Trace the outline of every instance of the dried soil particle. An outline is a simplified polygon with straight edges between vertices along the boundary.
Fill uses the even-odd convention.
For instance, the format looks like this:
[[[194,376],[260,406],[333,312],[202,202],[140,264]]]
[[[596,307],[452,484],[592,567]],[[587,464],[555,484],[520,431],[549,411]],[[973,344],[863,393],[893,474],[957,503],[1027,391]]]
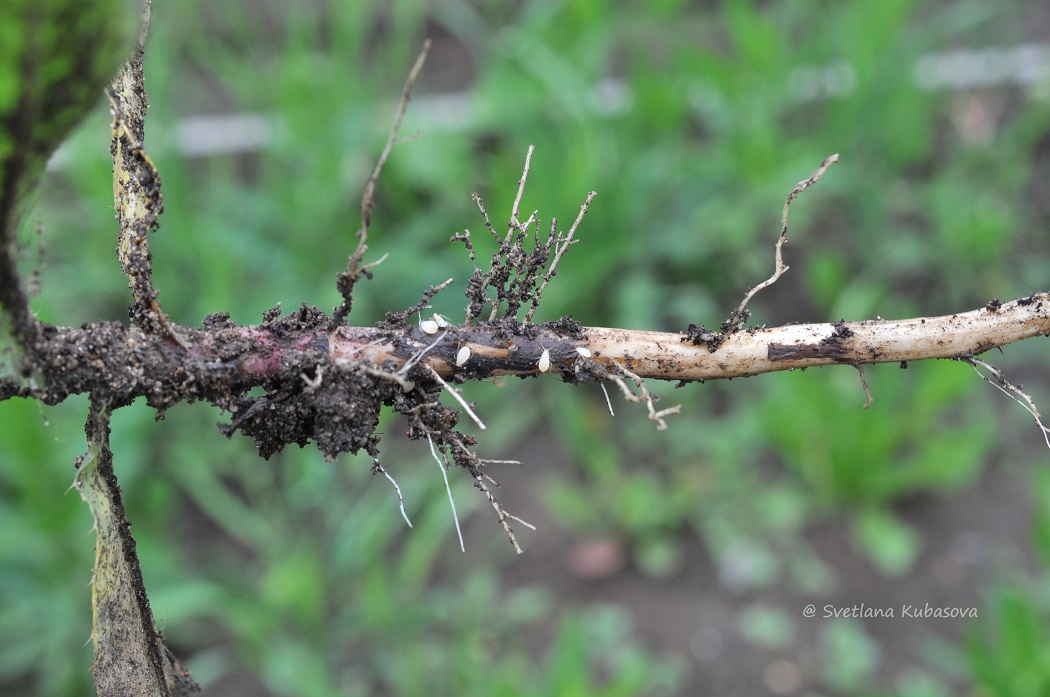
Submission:
[[[713,354],[725,340],[725,335],[708,329],[703,325],[698,325],[690,323],[687,328],[685,336],[681,338],[681,342],[690,342],[695,346],[705,346]]]
[[[220,430],[229,436],[238,430],[254,439],[261,456],[267,459],[291,443],[304,447],[311,439],[328,460],[343,452],[354,452],[363,449],[376,457],[379,438],[374,435],[381,406],[393,398],[396,383],[378,380],[358,370],[321,372],[320,384],[313,386],[301,377],[259,398],[243,395],[237,399],[233,409],[234,417],[230,424],[220,424]]]
[[[562,317],[557,320],[551,322],[547,322],[542,325],[545,329],[549,330],[573,340],[580,340],[584,338],[583,327],[570,315]]]
[[[826,345],[841,344],[844,340],[854,336],[854,332],[850,330],[844,320],[839,320],[833,324],[833,330],[832,334],[825,338],[821,339],[821,343]]]

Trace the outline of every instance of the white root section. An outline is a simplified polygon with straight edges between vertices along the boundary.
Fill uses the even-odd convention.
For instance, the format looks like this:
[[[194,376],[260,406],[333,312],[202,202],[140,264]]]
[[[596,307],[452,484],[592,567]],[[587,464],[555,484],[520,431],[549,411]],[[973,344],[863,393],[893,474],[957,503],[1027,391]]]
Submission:
[[[588,327],[585,332],[596,361],[621,364],[641,377],[670,380],[707,380],[750,376],[785,370],[839,364],[860,365],[976,355],[1001,346],[1037,336],[1050,334],[1050,294],[1044,293],[1002,304],[997,310],[982,309],[954,315],[898,320],[870,320],[832,324],[804,324],[741,331],[728,337],[713,354],[704,346],[694,346],[678,334]],[[841,337],[843,327],[853,334]]]
[[[851,322],[788,325],[780,327],[744,329],[727,337],[714,353],[703,345],[693,345],[683,334],[595,327],[582,328],[595,365],[613,374],[620,366],[643,379],[699,381],[751,376],[778,371],[839,364],[858,365],[972,356],[1031,337],[1050,334],[1050,293],[1041,293],[988,308],[946,316],[890,320],[880,319]],[[377,338],[378,329],[345,327],[330,335],[330,354],[337,364],[351,355],[377,366],[389,360],[404,364],[406,357],[397,355],[391,341],[367,345]],[[497,361],[485,376],[540,374],[538,365],[513,365],[505,343],[495,336],[487,337],[475,328],[470,340],[475,352]],[[443,358],[425,356],[426,350],[410,357],[407,361],[427,364],[444,377],[452,375],[453,367]],[[560,340],[555,334],[541,334],[535,341],[537,354],[541,343],[549,346]],[[522,340],[518,347],[525,352],[530,346]]]

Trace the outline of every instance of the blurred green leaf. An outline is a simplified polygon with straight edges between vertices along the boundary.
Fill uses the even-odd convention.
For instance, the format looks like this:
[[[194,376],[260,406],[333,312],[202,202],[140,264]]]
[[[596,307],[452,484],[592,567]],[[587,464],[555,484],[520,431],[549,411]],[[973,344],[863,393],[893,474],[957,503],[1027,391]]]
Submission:
[[[900,577],[911,570],[922,548],[920,538],[914,530],[894,516],[878,509],[865,509],[854,516],[853,525],[854,536],[867,555],[884,575],[891,577]]]
[[[868,634],[861,623],[847,619],[838,619],[830,622],[820,633],[820,640],[823,677],[831,688],[845,692],[854,692],[862,688],[871,678],[880,659],[880,648]]]
[[[971,626],[967,636],[966,656],[976,684],[987,693],[1001,697],[1020,697],[1024,695],[1045,694],[1050,687],[1050,623],[1046,603],[1038,601],[1029,594],[1017,588],[1003,588],[996,595],[992,618],[982,620],[981,626]]]
[[[16,209],[42,172],[46,160],[70,131],[101,98],[103,88],[116,74],[118,67],[130,57],[137,16],[124,0],[51,0],[43,4],[30,0],[6,0],[0,8],[0,91],[0,228],[16,225]]]
[[[750,641],[772,651],[783,650],[790,644],[795,635],[796,629],[792,620],[784,611],[774,607],[755,604],[747,607],[740,614],[738,621],[741,633]]]

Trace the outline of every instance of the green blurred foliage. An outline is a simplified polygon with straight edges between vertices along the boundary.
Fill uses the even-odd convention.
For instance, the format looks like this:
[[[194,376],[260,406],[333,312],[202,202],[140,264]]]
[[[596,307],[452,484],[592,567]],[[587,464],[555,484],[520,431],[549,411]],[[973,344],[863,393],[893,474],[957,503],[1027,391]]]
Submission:
[[[1050,689],[1050,582],[1045,572],[1050,566],[1050,476],[1045,470],[1034,475],[1037,506],[1034,518],[1035,547],[1039,554],[1044,575],[1035,582],[1014,578],[996,588],[989,599],[987,613],[969,626],[963,654],[974,676],[978,695],[1005,697],[1047,693]]]
[[[0,222],[6,238],[11,226],[18,225],[16,215],[24,212],[24,198],[36,183],[49,156],[99,99],[104,88],[131,54],[138,24],[137,15],[124,0],[50,0],[43,4],[29,0],[6,0],[0,7],[0,193]]]
[[[1050,688],[1050,608],[1047,602],[1046,592],[1035,594],[1016,587],[1008,587],[998,590],[990,607],[992,617],[983,621],[981,627],[972,627],[966,646],[966,657],[973,673],[979,695],[992,695],[999,697],[1045,694]]]
[[[468,194],[480,192],[496,225],[509,211],[528,144],[537,147],[522,208],[567,227],[589,190],[599,194],[536,319],[570,314],[585,324],[679,331],[690,321],[717,327],[747,288],[768,276],[784,197],[830,152],[843,159],[791,209],[790,273],[753,303],[756,324],[945,313],[1032,292],[1045,283],[1047,264],[1038,162],[1050,103],[1014,89],[959,93],[919,88],[913,66],[927,52],[1024,41],[1019,4],[893,0],[625,4],[590,0],[503,2],[189,2],[158,5],[147,53],[147,146],[163,177],[166,211],[152,248],[161,303],[175,321],[193,325],[215,310],[251,324],[270,306],[336,305],[334,280],[354,242],[360,192],[389,128],[403,79],[425,34],[436,44],[378,190],[370,255],[391,255],[357,291],[351,321],[367,325],[415,302],[426,287],[451,276],[458,282],[434,299],[434,310],[458,320],[470,261],[447,237],[483,223]],[[642,648],[620,612],[583,606],[562,612],[548,587],[508,588],[498,574],[508,552],[495,523],[467,537],[470,563],[460,563],[443,487],[424,449],[399,444],[400,423],[384,417],[385,466],[399,479],[414,528],[405,529],[387,481],[366,476],[371,462],[349,456],[329,465],[309,449],[260,462],[246,440],[220,438],[212,410],[179,406],[157,425],[149,411],[137,404],[114,415],[114,451],[155,612],[172,644],[205,685],[235,673],[252,675],[260,694],[672,694],[688,672]],[[785,583],[803,593],[827,592],[839,581],[804,538],[807,527],[835,515],[848,520],[855,542],[887,578],[908,573],[924,546],[923,533],[899,520],[893,508],[904,496],[949,495],[977,479],[1001,437],[987,390],[964,364],[868,367],[874,403],[867,411],[857,372],[840,368],[657,391],[684,410],[658,435],[640,408],[612,396],[615,418],[594,386],[571,391],[550,381],[466,386],[488,424],[481,450],[494,458],[525,433],[551,432],[569,461],[539,486],[553,515],[576,536],[613,535],[625,542],[635,566],[657,578],[674,574],[689,540],[701,539],[716,564],[722,589],[738,594]],[[0,519],[13,531],[0,545],[0,679],[5,693],[84,694],[88,684],[90,519],[68,488],[82,437],[83,399],[54,408],[0,403]],[[70,143],[23,227],[28,273],[41,243],[46,253],[34,309],[43,320],[65,324],[126,317],[127,287],[114,258],[107,115],[100,108]],[[266,145],[249,153],[191,157],[181,154],[177,124],[188,116],[244,111],[266,117]],[[820,638],[827,657],[820,685],[856,692],[877,673],[879,647],[853,625],[833,626]],[[768,648],[793,629],[775,612],[746,615],[744,629]],[[460,516],[492,520],[476,493],[461,480],[454,487]],[[465,89],[451,117],[425,96]],[[986,134],[960,117],[983,105],[994,113]],[[917,675],[901,694],[938,694],[938,683]],[[54,654],[80,658],[56,669]],[[476,234],[481,258],[494,251]],[[1004,419],[1026,417],[1010,403]],[[999,664],[1019,659],[1008,645]]]
[[[837,619],[832,621],[822,630],[820,638],[823,676],[827,686],[843,693],[852,693],[862,689],[869,684],[877,666],[880,650],[878,645],[868,634],[862,624],[851,619]]]

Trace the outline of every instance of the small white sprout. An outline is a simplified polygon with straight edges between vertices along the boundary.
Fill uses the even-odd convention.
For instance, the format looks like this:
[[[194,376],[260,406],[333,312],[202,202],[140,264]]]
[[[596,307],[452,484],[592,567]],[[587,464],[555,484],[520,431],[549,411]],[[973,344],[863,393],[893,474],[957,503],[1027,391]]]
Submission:
[[[315,389],[321,385],[323,376],[323,367],[319,364],[316,368],[314,377],[310,378],[304,373],[300,374],[301,379],[306,383],[307,388],[311,390]]]
[[[457,367],[462,367],[469,359],[471,355],[471,350],[468,346],[464,345],[459,350],[456,357],[455,363]]]
[[[583,358],[590,358],[592,354],[590,350],[581,346],[575,347],[575,349],[579,356]]]
[[[548,349],[544,348],[538,361],[537,367],[541,373],[545,373],[549,371],[551,364],[550,357],[550,353]]]
[[[446,328],[449,324],[447,320],[443,315],[434,312],[433,317],[433,321],[437,326],[439,328]]]

